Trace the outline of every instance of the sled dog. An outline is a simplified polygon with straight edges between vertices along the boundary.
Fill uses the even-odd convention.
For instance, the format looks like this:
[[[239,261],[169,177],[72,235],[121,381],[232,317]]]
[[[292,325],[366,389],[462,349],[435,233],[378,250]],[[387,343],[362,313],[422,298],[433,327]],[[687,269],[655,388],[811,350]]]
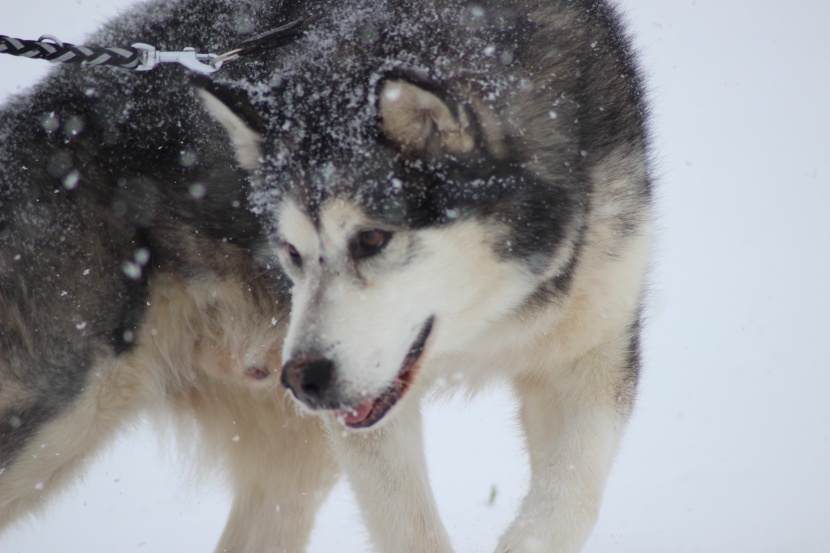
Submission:
[[[217,552],[303,551],[318,507],[342,470],[350,482],[378,550],[385,553],[450,553],[452,548],[435,506],[422,449],[420,403],[427,392],[455,381],[475,389],[495,379],[514,389],[531,466],[529,492],[496,548],[498,553],[579,552],[595,522],[608,472],[634,400],[638,376],[640,316],[652,221],[646,108],[632,49],[614,8],[599,0],[362,0],[262,2],[188,0],[150,4],[115,21],[91,39],[103,45],[138,42],[224,52],[240,40],[299,18],[308,23],[292,43],[196,80],[177,67],[163,67],[145,75],[104,68],[58,68],[34,90],[4,106],[0,127],[0,528],[43,505],[106,442],[142,413],[168,415],[199,438],[200,449],[227,469],[235,500]]]

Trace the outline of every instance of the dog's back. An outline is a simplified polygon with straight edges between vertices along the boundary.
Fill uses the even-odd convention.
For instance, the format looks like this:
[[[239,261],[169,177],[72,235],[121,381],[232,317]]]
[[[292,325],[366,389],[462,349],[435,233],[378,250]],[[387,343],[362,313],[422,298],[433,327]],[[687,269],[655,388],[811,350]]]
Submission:
[[[324,490],[332,483],[332,467],[316,422],[300,421],[277,390],[280,344],[288,305],[280,274],[257,263],[254,252],[262,240],[259,223],[249,210],[244,181],[224,132],[204,113],[182,68],[163,66],[146,73],[88,66],[57,68],[29,93],[12,99],[0,115],[0,529],[39,506],[74,475],[99,446],[143,410],[182,412],[182,420],[195,420],[208,449],[204,455],[230,464],[231,483],[238,495],[221,547],[258,549],[289,532],[280,526],[297,524],[296,549],[304,544],[314,509],[298,508],[296,516],[265,518],[258,532],[241,531],[252,516],[263,516],[257,502],[274,495],[306,505],[319,503],[321,495],[300,500],[299,481]],[[188,0],[144,5],[109,25],[86,43],[113,47],[142,41],[173,50],[193,45],[203,51],[227,51],[245,38],[284,24],[289,12],[263,3]],[[263,483],[263,475],[273,470],[288,475],[301,470],[307,477]],[[313,451],[314,462],[298,462],[306,449]]]
[[[196,119],[199,112],[191,108],[181,77],[172,74],[136,75],[111,69],[60,67],[30,93],[5,105],[1,116],[0,177],[0,361],[0,466],[8,467],[43,423],[61,414],[85,388],[89,372],[100,358],[114,358],[133,349],[148,300],[148,278],[158,267],[176,272],[204,270],[208,263],[187,268],[206,254],[194,238],[199,231],[207,238],[219,231],[236,244],[255,237],[254,223],[245,212],[241,179],[223,157],[222,139]],[[99,40],[135,41],[143,30],[122,25],[120,30],[101,33]],[[240,202],[238,227],[221,222],[231,210],[231,201]],[[211,230],[211,222],[222,226]]]

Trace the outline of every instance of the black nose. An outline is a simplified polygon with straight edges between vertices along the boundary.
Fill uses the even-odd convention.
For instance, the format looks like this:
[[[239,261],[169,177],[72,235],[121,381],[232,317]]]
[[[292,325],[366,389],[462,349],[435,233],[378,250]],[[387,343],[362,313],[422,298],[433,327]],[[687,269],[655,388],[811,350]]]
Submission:
[[[324,408],[331,404],[331,391],[334,378],[334,363],[328,358],[313,356],[311,357],[293,358],[284,365],[281,377],[281,383],[287,388],[293,392],[296,398],[312,408]]]

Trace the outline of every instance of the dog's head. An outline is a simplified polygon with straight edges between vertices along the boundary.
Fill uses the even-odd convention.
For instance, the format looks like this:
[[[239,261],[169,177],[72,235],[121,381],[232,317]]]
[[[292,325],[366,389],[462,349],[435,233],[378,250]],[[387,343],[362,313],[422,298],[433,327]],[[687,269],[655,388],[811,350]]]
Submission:
[[[512,137],[517,123],[502,115],[510,94],[505,90],[498,102],[488,101],[484,92],[468,79],[440,79],[380,56],[344,52],[345,47],[305,58],[312,66],[289,65],[268,85],[243,88],[208,84],[200,92],[209,111],[229,132],[241,165],[252,172],[253,202],[270,230],[271,252],[293,284],[291,317],[284,347],[282,381],[306,407],[333,411],[351,428],[373,427],[430,368],[430,359],[464,350],[494,324],[522,306],[538,286],[566,265],[574,246],[575,198],[547,184],[517,156]],[[313,66],[327,55],[325,68]]]

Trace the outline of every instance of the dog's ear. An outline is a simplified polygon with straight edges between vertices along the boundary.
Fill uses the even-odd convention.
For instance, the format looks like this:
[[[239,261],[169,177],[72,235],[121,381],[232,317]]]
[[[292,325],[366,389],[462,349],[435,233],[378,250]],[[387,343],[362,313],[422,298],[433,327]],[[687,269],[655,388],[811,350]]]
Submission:
[[[475,133],[465,107],[447,99],[442,99],[438,94],[405,80],[389,79],[382,84],[378,100],[382,134],[400,148],[404,153],[439,158],[449,155],[458,155],[471,152],[476,145]]]
[[[257,168],[261,154],[260,145],[264,123],[262,118],[249,102],[246,95],[240,90],[222,85],[203,77],[196,77],[191,81],[205,108],[210,115],[225,128],[228,133],[235,150],[237,159],[242,168],[252,170]]]

